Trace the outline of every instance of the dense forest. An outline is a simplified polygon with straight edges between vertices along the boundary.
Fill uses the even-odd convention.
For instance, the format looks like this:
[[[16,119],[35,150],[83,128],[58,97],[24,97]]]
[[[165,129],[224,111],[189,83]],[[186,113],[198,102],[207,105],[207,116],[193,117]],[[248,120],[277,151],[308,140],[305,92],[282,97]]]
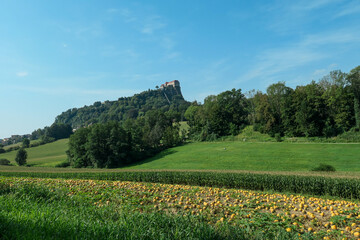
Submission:
[[[184,100],[179,87],[168,86],[168,87],[162,89],[150,90],[137,94],[131,97],[122,97],[115,101],[95,102],[93,105],[70,109],[56,117],[55,123],[69,124],[75,129],[97,123],[105,123],[111,121],[123,121],[127,119],[135,119],[139,117],[145,116],[148,111],[153,110],[160,110],[172,115],[172,117],[178,121],[184,120],[184,114],[190,103]]]
[[[190,126],[190,134],[193,139],[200,140],[211,140],[222,136],[238,134],[246,125],[253,125],[255,130],[275,136],[302,137],[332,137],[350,130],[359,132],[360,118],[360,66],[355,68],[348,74],[344,73],[339,70],[331,72],[317,82],[313,81],[305,86],[298,86],[294,89],[287,87],[283,81],[268,86],[265,93],[253,90],[248,93],[247,99],[240,89],[227,91],[214,96],[208,96],[202,104],[195,102],[187,109],[185,116]]]

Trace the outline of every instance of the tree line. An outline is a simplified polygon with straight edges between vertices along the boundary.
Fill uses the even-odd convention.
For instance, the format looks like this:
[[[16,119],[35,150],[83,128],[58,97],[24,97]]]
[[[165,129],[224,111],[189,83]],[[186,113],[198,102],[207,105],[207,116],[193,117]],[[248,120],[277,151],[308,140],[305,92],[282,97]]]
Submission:
[[[113,168],[135,163],[150,157],[161,151],[179,144],[183,141],[179,134],[179,125],[173,122],[172,116],[160,110],[152,110],[147,112],[145,116],[134,119],[128,119],[122,122],[112,121],[105,123],[98,123],[85,128],[80,128],[70,137],[69,144],[69,149],[67,153],[69,161],[71,166],[78,167]]]
[[[234,89],[215,95],[208,96],[202,104],[195,102],[186,110],[185,115],[190,127],[190,138],[202,141],[215,139],[222,136],[231,135],[237,135],[246,125],[253,125],[255,130],[274,136],[303,137],[333,137],[350,130],[359,131],[360,125],[360,65],[347,74],[337,70],[331,72],[317,82],[313,81],[305,86],[298,86],[294,89],[287,87],[283,81],[270,85],[265,92],[252,90],[246,96],[238,89]]]

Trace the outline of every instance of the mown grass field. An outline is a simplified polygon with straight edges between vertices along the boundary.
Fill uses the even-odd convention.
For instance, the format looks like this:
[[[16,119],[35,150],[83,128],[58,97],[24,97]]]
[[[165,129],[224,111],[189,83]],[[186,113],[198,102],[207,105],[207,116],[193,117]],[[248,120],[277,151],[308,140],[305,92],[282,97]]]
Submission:
[[[334,166],[338,172],[353,172],[355,175],[360,172],[360,144],[352,143],[347,144],[343,143],[320,143],[256,142],[226,141],[224,142],[206,142],[190,143],[177,147],[166,150],[152,158],[140,163],[124,168],[127,169],[155,169],[188,170],[224,170],[263,171],[308,172],[315,167],[322,163]],[[66,161],[66,154],[68,139],[64,139],[49,144],[27,149],[28,155],[27,163],[34,167],[53,167],[57,164]],[[0,154],[0,158],[7,158],[15,165],[15,160],[16,151]],[[5,168],[0,166],[0,170]]]
[[[252,143],[244,142],[203,142],[199,143],[192,143],[182,146],[169,149],[142,163],[129,167],[131,169],[192,169],[233,170],[275,171],[309,171],[321,163],[333,165],[337,171],[341,171],[356,172],[360,171],[360,144],[337,144],[315,143],[288,143],[284,142],[280,143],[274,142],[262,143],[256,142]]]
[[[53,167],[57,164],[65,161],[67,157],[66,155],[66,151],[68,147],[67,142],[68,144],[69,139],[63,139],[55,142],[35,147],[26,149],[28,156],[27,162],[30,166],[47,167]],[[12,164],[16,164],[15,158],[17,151],[11,151],[11,152],[0,154],[0,159],[5,158],[9,160]]]

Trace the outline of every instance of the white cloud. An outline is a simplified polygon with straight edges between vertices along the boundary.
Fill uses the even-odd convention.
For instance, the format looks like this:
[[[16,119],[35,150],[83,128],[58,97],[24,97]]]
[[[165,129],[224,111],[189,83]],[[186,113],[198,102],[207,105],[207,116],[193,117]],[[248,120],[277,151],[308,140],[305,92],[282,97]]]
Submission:
[[[129,96],[139,92],[139,90],[127,89],[89,89],[69,88],[57,87],[51,88],[41,87],[19,86],[11,86],[8,88],[10,88],[23,91],[30,92],[45,94],[50,95],[74,95],[72,94],[81,95],[88,95],[109,96]]]
[[[152,16],[151,16],[145,19],[144,20],[142,24],[143,24],[143,27],[141,28],[141,32],[145,34],[153,34],[155,31],[165,27],[166,25],[163,21],[161,17],[156,15]]]
[[[126,58],[128,61],[129,57],[131,59],[136,59],[138,58],[140,54],[133,49],[132,48],[124,49],[118,49],[117,47],[113,46],[104,46],[101,50],[100,54],[103,56],[108,57],[118,57],[120,56]]]
[[[360,2],[357,0],[355,1],[353,1],[341,8],[339,12],[334,16],[336,18],[345,16],[353,14],[360,13]]]
[[[172,52],[168,54],[164,57],[167,59],[174,59],[180,56],[182,54],[179,52]]]
[[[137,21],[138,19],[133,12],[126,8],[123,8],[119,10],[120,15],[124,18],[125,22],[127,22],[128,23]]]
[[[303,42],[302,45],[306,45],[310,47],[312,46],[319,45],[334,44],[347,43],[356,42],[360,41],[360,34],[359,29],[347,29],[343,30],[339,30],[335,32],[324,33],[313,35],[308,35]]]
[[[331,64],[327,67],[322,69],[317,69],[313,72],[311,78],[312,76],[312,79],[316,80],[321,78],[328,74],[329,72],[337,69],[338,65],[336,64]]]
[[[111,8],[107,9],[107,12],[110,13],[115,13],[119,11],[118,9],[114,8]]]
[[[240,76],[236,82],[244,82],[257,79],[257,80],[270,82],[283,80],[278,78],[279,75],[288,71],[311,64],[323,59],[332,57],[339,51],[345,51],[346,46],[360,41],[360,32],[354,29],[348,29],[346,30],[342,30],[314,35],[305,36],[301,41],[293,45],[284,47],[265,50],[256,56],[254,61],[254,65],[251,69],[241,76]],[[326,72],[326,69],[319,69],[313,74],[318,75]],[[339,50],[339,45],[341,45],[341,50]],[[335,67],[333,64],[329,68]]]
[[[293,4],[289,6],[289,10],[296,11],[311,11],[315,10],[319,8],[325,7],[327,6],[335,3],[340,1],[342,0],[304,0],[302,1],[297,1],[291,2],[295,4]]]
[[[18,72],[15,74],[19,77],[24,77],[28,76],[28,72],[24,71],[20,71],[22,72]]]

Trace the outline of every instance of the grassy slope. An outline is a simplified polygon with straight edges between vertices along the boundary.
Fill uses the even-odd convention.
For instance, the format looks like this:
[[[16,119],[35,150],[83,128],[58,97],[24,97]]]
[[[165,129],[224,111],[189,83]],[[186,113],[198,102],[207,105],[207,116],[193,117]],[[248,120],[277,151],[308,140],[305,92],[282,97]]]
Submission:
[[[282,171],[299,172],[304,171],[306,172],[322,163],[333,165],[338,171],[351,172],[360,172],[360,144],[337,144],[315,143],[290,143],[284,142],[280,143],[272,142],[267,143],[234,141],[235,142],[214,142],[192,143],[167,150],[148,160],[139,164],[124,169],[160,169],[226,170],[270,171]],[[52,143],[33,148],[27,149],[28,155],[28,164],[37,167],[52,167],[66,160],[66,154],[68,139],[64,139]],[[0,158],[7,158],[15,165],[15,160],[16,151],[0,154]],[[10,168],[5,166],[0,166],[0,171],[5,170],[10,170]],[[13,168],[21,170],[18,166]]]
[[[270,171],[308,171],[322,163],[333,165],[339,171],[360,171],[360,144],[333,144],[311,143],[260,143],[238,142],[207,142],[203,143],[193,143],[167,150],[141,164],[129,167],[132,169],[207,169],[230,170],[247,170]]]
[[[51,143],[32,148],[26,149],[28,156],[27,162],[29,165],[43,167],[52,167],[59,163],[60,163],[66,160],[66,154],[68,139],[64,139]],[[8,153],[0,154],[0,158],[5,158],[11,161],[12,164],[15,164],[15,158],[17,151],[13,151]]]

